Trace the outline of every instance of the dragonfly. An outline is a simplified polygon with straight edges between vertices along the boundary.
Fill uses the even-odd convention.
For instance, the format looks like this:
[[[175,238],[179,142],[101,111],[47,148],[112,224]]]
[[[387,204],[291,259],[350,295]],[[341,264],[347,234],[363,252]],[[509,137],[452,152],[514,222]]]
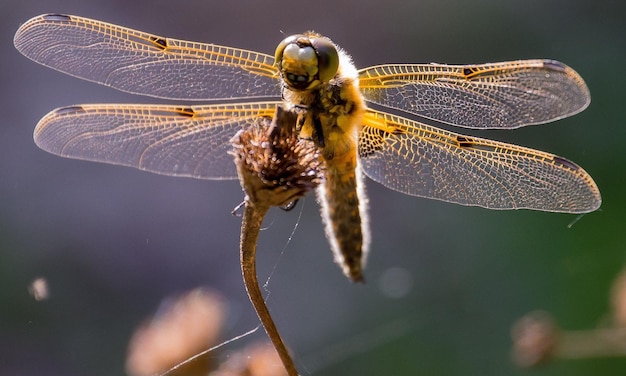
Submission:
[[[349,278],[360,281],[370,238],[364,175],[392,189],[409,195],[492,209],[525,209],[569,213],[586,213],[598,209],[602,199],[592,177],[575,163],[554,154],[483,138],[447,131],[443,125],[477,129],[510,129],[551,122],[579,113],[590,104],[590,93],[582,77],[570,67],[555,60],[539,59],[470,65],[420,64],[384,64],[357,70],[350,56],[328,38],[311,32],[289,36],[279,43],[274,55],[214,44],[178,40],[86,18],[59,14],[44,14],[28,20],[18,30],[13,41],[18,51],[36,62],[65,73],[126,92],[170,100],[206,102],[198,105],[86,104],[57,108],[41,118],[33,134],[38,147],[60,156],[129,166],[161,174],[206,179],[237,179],[236,168],[229,153],[231,139],[236,132],[272,118],[279,105],[297,114],[296,129],[300,138],[312,140],[319,149],[326,166],[325,182],[316,190],[334,257]]]

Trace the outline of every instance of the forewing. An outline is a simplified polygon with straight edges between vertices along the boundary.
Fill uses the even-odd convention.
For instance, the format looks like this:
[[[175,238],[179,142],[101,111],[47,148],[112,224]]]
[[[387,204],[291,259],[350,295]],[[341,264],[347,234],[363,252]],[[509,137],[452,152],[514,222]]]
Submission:
[[[367,100],[377,104],[404,111],[448,124],[470,128],[512,128],[549,122],[575,114],[586,108],[590,102],[590,94],[585,82],[574,70],[562,63],[551,60],[523,60],[517,61],[478,65],[453,65],[431,64],[409,65],[382,65],[360,70],[360,87]]]
[[[54,110],[41,119],[34,132],[35,143],[41,148],[51,153],[66,157],[129,166],[161,174],[206,179],[235,179],[237,175],[232,156],[227,153],[231,148],[230,140],[238,130],[248,126],[269,124],[274,114],[278,102],[260,102],[256,103],[182,107],[178,106],[109,104],[105,105],[83,105],[67,107]]]
[[[27,57],[46,66],[77,77],[106,85],[127,92],[169,99],[188,100],[200,100],[265,97],[280,96],[273,56],[245,50],[211,44],[196,43],[159,36],[103,22],[75,16],[48,14],[32,18],[20,27],[14,38],[15,47]]]
[[[600,206],[601,200],[599,191],[593,180],[582,168],[565,159],[548,153],[495,141],[460,135],[407,119],[369,110],[364,117],[365,124],[359,136],[359,153],[363,170],[372,179],[390,188],[406,194],[436,199],[459,204],[477,206],[493,209],[530,209],[555,212],[583,213],[595,210]]]

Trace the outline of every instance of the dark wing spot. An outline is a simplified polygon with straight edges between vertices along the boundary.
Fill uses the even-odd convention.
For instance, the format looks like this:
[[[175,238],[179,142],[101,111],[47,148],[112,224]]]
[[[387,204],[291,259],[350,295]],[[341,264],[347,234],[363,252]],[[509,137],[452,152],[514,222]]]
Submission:
[[[406,134],[406,131],[402,129],[398,128],[394,128],[392,132],[390,132],[394,135],[398,136],[404,134]]]
[[[468,77],[474,73],[474,72],[475,71],[470,68],[463,68],[463,74],[467,77]]]
[[[179,115],[187,117],[192,117],[195,115],[195,111],[192,108],[188,107],[180,107],[182,108],[177,108],[176,110]]]
[[[43,19],[47,21],[62,21],[66,22],[71,21],[71,17],[67,15],[59,14],[45,14],[47,15],[43,15],[42,18]]]
[[[162,49],[166,49],[167,47],[167,41],[165,38],[157,37],[153,37],[155,38],[151,38],[151,41],[158,47]]]
[[[458,144],[459,147],[465,148],[469,148],[473,145],[472,144],[471,140],[463,136],[457,136],[456,140]]]
[[[82,106],[66,106],[68,107],[64,107],[56,109],[55,112],[58,115],[60,115],[73,114],[86,112]]]
[[[495,152],[497,149],[492,146],[486,145],[475,142],[473,139],[463,136],[457,136],[456,140],[459,147],[469,150],[481,151],[490,152]]]
[[[554,163],[559,166],[568,168],[569,169],[576,171],[576,170],[580,170],[580,167],[572,162],[566,159],[556,156],[554,156],[553,159]]]
[[[565,71],[566,66],[562,63],[554,60],[547,60],[543,62],[543,66],[546,68],[553,70],[562,72]]]

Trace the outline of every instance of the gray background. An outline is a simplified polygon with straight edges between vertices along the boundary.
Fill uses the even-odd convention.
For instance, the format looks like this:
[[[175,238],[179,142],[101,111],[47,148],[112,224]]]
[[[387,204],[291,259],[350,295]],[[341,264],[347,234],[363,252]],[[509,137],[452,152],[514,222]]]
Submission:
[[[540,57],[562,60],[583,75],[593,95],[589,110],[555,124],[512,131],[483,131],[480,135],[553,152],[577,162],[595,178],[604,196],[601,211],[585,216],[569,230],[576,216],[525,211],[499,212],[460,206],[405,196],[368,181],[374,238],[364,286],[349,283],[334,264],[312,196],[291,212],[271,211],[259,245],[259,275],[264,281],[271,273],[269,306],[302,374],[347,375],[526,375],[510,363],[510,326],[518,317],[538,307],[550,311],[565,329],[595,328],[610,311],[608,300],[610,284],[625,261],[625,209],[624,99],[626,51],[625,3],[620,1],[483,0],[479,1],[231,1],[71,1],[22,2],[0,3],[0,95],[3,107],[0,122],[0,369],[1,375],[122,375],[126,345],[133,328],[157,308],[163,297],[202,285],[219,290],[231,303],[224,339],[243,333],[258,324],[242,285],[238,261],[239,220],[229,212],[243,199],[237,182],[209,182],[158,176],[132,169],[58,158],[39,150],[32,141],[32,130],[39,119],[52,108],[79,103],[121,102],[156,103],[154,99],[132,96],[64,75],[30,62],[13,48],[12,38],[20,23],[46,11],[82,15],[170,37],[229,45],[271,53],[283,35],[313,29],[326,35],[351,53],[358,67],[391,62],[477,63]],[[540,375],[615,375],[626,369],[625,359],[559,361],[536,372]],[[27,292],[28,283],[40,275],[49,279],[52,299],[37,303]],[[384,282],[399,269],[407,292],[396,298]],[[226,347],[226,353],[265,336],[259,331]]]

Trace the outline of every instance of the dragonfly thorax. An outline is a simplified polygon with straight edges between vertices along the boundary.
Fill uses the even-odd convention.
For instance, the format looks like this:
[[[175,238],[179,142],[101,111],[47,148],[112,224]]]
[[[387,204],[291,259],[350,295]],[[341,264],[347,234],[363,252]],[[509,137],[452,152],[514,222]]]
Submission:
[[[305,34],[298,34],[290,36],[284,39],[278,46],[275,53],[275,58],[276,64],[283,80],[291,89],[300,90],[311,90],[330,80],[336,75],[339,64],[339,58],[337,50],[333,43],[328,39],[316,33],[309,32]]]

